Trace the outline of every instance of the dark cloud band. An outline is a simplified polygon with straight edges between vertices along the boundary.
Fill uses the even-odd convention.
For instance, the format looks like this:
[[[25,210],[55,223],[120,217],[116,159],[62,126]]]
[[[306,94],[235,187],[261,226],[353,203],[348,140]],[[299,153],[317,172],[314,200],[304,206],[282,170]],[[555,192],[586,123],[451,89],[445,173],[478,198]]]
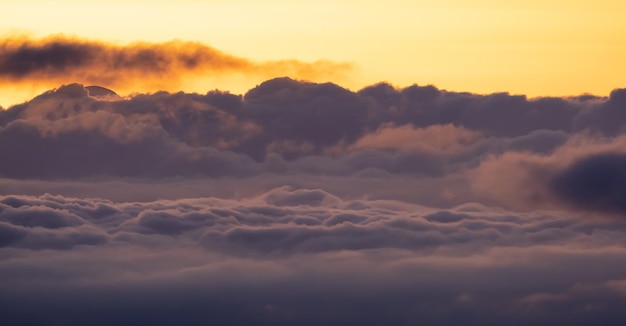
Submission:
[[[78,82],[89,84],[100,84],[118,87],[128,92],[141,90],[177,89],[184,80],[221,74],[239,74],[256,78],[267,78],[284,75],[307,79],[318,79],[322,77],[337,76],[352,69],[350,65],[321,60],[317,62],[309,63],[292,60],[281,60],[269,62],[258,62],[224,53],[207,45],[195,42],[173,41],[161,43],[138,42],[125,45],[118,45],[97,41],[58,36],[41,39],[13,38],[0,40],[0,81],[13,85],[21,83],[28,85],[49,85],[57,83]]]

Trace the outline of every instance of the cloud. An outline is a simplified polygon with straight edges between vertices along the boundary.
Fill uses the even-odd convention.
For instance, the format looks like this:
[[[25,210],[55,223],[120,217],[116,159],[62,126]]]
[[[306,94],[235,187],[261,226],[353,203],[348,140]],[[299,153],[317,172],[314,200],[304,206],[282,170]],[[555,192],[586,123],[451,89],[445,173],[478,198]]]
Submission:
[[[624,172],[621,166],[624,159],[624,144],[626,140],[623,135],[616,137],[600,137],[587,134],[577,134],[570,137],[567,142],[549,154],[521,152],[505,152],[500,155],[492,155],[482,161],[480,165],[469,173],[475,189],[500,203],[519,209],[533,210],[539,207],[561,209],[567,208],[579,211],[597,213],[618,213],[622,211],[620,181],[623,177]]]
[[[381,84],[355,93],[330,83],[318,84],[278,78],[263,83],[242,96],[216,91],[204,95],[161,92],[149,95],[139,94],[127,99],[113,99],[91,94],[104,91],[72,84],[47,92],[28,102],[0,112],[0,151],[11,154],[3,163],[2,175],[8,177],[52,177],[101,175],[166,177],[180,175],[246,175],[268,172],[272,173],[301,172],[345,175],[372,168],[393,173],[415,173],[426,176],[439,176],[475,166],[491,154],[526,151],[548,154],[566,142],[569,134],[579,134],[583,121],[587,121],[585,129],[601,134],[605,127],[588,117],[592,112],[611,112],[616,97],[591,103],[577,99],[541,99],[529,101],[524,98],[500,94],[485,96],[438,91],[431,87],[432,92],[422,92],[416,85],[400,91]],[[513,120],[499,119],[498,108],[507,109],[512,103],[519,106],[515,112],[521,116]],[[375,92],[375,88],[385,89],[386,98]],[[49,155],[64,151],[65,155]],[[105,88],[106,94],[115,94]]]
[[[398,127],[391,125],[384,125],[377,129],[375,133],[367,134],[355,142],[348,150],[359,150],[369,149],[380,150],[393,150],[407,152],[421,151],[432,152],[438,152],[457,151],[465,149],[480,138],[480,133],[466,129],[462,127],[457,128],[449,123],[444,125],[435,125],[422,128],[416,128],[410,125],[406,125]]]
[[[623,133],[623,90],[615,90],[609,98],[590,97],[529,99],[507,94],[482,95],[444,91],[431,86],[411,86],[400,90],[382,82],[355,92],[331,83],[317,83],[278,78],[264,82],[242,96],[216,90],[201,94],[159,92],[122,97],[105,88],[67,84],[0,113],[0,276],[3,280],[0,315],[7,324],[184,324],[339,325],[489,324],[586,325],[600,320],[607,325],[623,325],[626,225],[623,219],[623,190],[626,138]]]
[[[129,93],[139,91],[153,91],[165,89],[178,89],[195,78],[240,74],[252,78],[260,79],[287,75],[298,79],[319,80],[330,78],[339,78],[349,72],[352,68],[350,64],[333,62],[321,60],[316,62],[308,63],[295,60],[284,60],[257,62],[225,53],[201,43],[175,40],[161,43],[139,42],[121,45],[60,35],[37,39],[22,37],[7,38],[0,40],[0,82],[4,84],[43,85],[49,87],[55,84],[74,82],[103,85],[114,87]]]
[[[29,321],[34,324],[58,319],[72,325],[84,322],[142,323],[175,319],[187,325],[209,318],[219,323],[245,324],[254,320],[262,324],[289,324],[293,322],[342,324],[356,322],[373,325],[386,320],[408,325],[417,320],[465,321],[470,324],[519,319],[521,323],[549,324],[564,318],[575,324],[604,316],[610,325],[625,321],[621,308],[625,299],[620,281],[624,271],[624,225],[611,220],[585,221],[555,212],[519,213],[466,204],[446,210],[394,201],[345,199],[318,189],[290,189],[282,187],[254,197],[239,199],[202,198],[143,202],[116,202],[102,199],[55,196],[1,196],[0,248],[0,276],[7,281],[1,307],[5,322]],[[29,219],[27,212],[49,211],[66,218],[59,228],[18,222]],[[283,206],[274,206],[277,194],[288,199]],[[25,213],[18,218],[9,218],[17,210]],[[36,314],[25,315],[31,309],[38,309]]]
[[[572,205],[586,209],[604,211],[616,213],[623,213],[626,209],[626,182],[626,154],[609,152],[585,157],[573,163],[563,171],[556,175],[551,183],[551,190],[560,198]]]
[[[178,70],[190,70],[211,68],[217,71],[233,69],[250,69],[252,65],[247,61],[226,55],[208,47],[197,43],[171,42],[160,44],[139,43],[126,47],[106,45],[105,43],[58,37],[39,40],[5,40],[2,45],[1,54],[0,75],[13,80],[18,80],[28,78],[49,78],[55,75],[67,75],[72,76],[80,71],[94,69],[87,78],[99,78],[100,83],[108,83],[120,77],[115,77],[122,72],[130,74],[139,72],[154,75],[171,74]],[[103,76],[90,75],[97,72],[108,73]]]
[[[67,237],[90,244],[107,244],[106,240],[126,242],[130,245],[142,245],[146,237],[174,236],[186,238],[197,247],[220,253],[226,250],[239,254],[297,254],[301,253],[389,248],[420,250],[438,247],[449,247],[459,251],[480,252],[494,246],[528,246],[560,240],[576,241],[590,230],[615,230],[616,224],[609,221],[589,223],[556,215],[548,217],[537,213],[526,213],[513,218],[509,214],[469,210],[459,206],[446,210],[393,201],[369,200],[345,200],[320,189],[295,189],[280,187],[257,196],[239,200],[212,198],[204,198],[120,203],[99,199],[80,199],[49,195],[37,196],[0,196],[0,221],[12,246],[20,246],[31,241],[28,237],[59,238]],[[546,231],[559,231],[549,236]],[[26,238],[18,240],[20,234],[25,234]],[[90,237],[96,237],[97,241],[89,242]]]

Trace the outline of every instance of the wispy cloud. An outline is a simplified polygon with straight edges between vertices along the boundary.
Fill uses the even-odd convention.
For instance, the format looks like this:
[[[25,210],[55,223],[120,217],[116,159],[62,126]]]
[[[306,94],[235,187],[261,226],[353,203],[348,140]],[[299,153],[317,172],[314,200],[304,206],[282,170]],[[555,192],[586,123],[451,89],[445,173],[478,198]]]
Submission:
[[[290,76],[294,78],[310,80],[328,80],[338,78],[352,70],[351,64],[326,61],[306,62],[290,59],[259,62],[225,53],[202,43],[181,41],[158,43],[139,42],[122,45],[64,36],[55,36],[39,39],[24,37],[7,38],[0,40],[0,82],[13,84],[17,83],[50,85],[74,82],[105,85],[129,92],[136,91],[151,91],[175,89],[190,79],[204,77],[213,77],[217,75],[238,74],[261,80],[278,76]]]

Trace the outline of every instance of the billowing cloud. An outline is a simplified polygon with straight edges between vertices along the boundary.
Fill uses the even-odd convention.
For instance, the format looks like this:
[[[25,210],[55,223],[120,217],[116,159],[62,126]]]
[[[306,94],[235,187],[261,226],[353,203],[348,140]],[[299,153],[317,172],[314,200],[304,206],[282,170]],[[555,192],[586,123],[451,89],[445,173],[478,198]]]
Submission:
[[[565,144],[569,135],[595,134],[599,136],[615,137],[614,123],[618,90],[608,99],[547,99],[527,100],[523,97],[500,94],[483,96],[439,91],[434,88],[412,86],[399,91],[381,84],[355,93],[333,84],[318,84],[279,78],[265,82],[243,96],[213,91],[204,95],[161,92],[149,95],[138,95],[128,99],[115,98],[115,93],[105,89],[71,84],[43,94],[33,100],[0,113],[0,152],[11,153],[1,164],[0,175],[7,177],[57,177],[99,175],[133,176],[220,175],[247,175],[269,172],[273,173],[302,172],[347,175],[371,168],[394,173],[415,173],[427,176],[438,176],[475,167],[492,155],[515,155],[527,151],[543,155],[551,153]],[[515,105],[515,120],[497,110],[508,110]],[[612,115],[610,120],[604,119],[601,115]],[[50,155],[62,151],[65,155]]]
[[[449,92],[430,86],[411,86],[400,90],[383,83],[354,92],[330,83],[318,84],[280,77],[263,83],[242,96],[220,91],[197,94],[160,92],[121,97],[107,88],[70,83],[0,112],[0,273],[1,279],[0,320],[9,324],[148,324],[309,325],[520,324],[624,324],[626,257],[625,182],[626,147],[624,90],[616,90],[607,98],[592,97],[531,99],[507,94],[481,95]]]
[[[605,210],[611,212],[623,213],[626,209],[626,153],[614,153],[609,152],[585,157],[575,162],[555,176],[551,184],[553,192],[566,201],[584,208],[590,209]]]
[[[626,139],[623,135],[616,137],[600,137],[584,133],[570,136],[569,140],[550,153],[506,152],[499,155],[490,155],[475,169],[469,174],[475,189],[502,204],[519,209],[532,209],[549,207],[561,209],[565,206],[577,211],[614,214],[623,212],[622,182],[624,173],[622,165],[624,161],[624,147]]]

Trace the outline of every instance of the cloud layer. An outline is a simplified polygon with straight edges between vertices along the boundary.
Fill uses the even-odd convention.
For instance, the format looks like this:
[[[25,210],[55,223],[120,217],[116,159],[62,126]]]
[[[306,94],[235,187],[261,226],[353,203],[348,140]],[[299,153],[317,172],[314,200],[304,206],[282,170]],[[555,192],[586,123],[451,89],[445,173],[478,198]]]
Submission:
[[[22,320],[29,324],[64,322],[69,323],[124,324],[172,321],[193,325],[208,319],[217,324],[291,324],[298,321],[307,324],[381,323],[412,324],[418,319],[430,324],[510,322],[517,324],[588,323],[601,317],[613,325],[625,321],[622,306],[626,298],[623,285],[626,224],[612,221],[583,221],[561,213],[516,213],[469,203],[445,210],[386,200],[344,200],[320,189],[298,190],[282,187],[246,200],[207,198],[119,203],[104,200],[51,196],[4,196],[0,198],[0,232],[3,259],[0,263],[0,274],[4,279],[2,303],[3,319],[15,323]]]
[[[0,113],[0,275],[1,279],[0,318],[8,324],[214,324],[309,325],[520,324],[624,324],[626,289],[625,151],[626,90],[614,90],[608,98],[591,97],[530,99],[506,94],[481,95],[443,91],[428,85],[396,89],[383,83],[353,92],[330,83],[322,84],[279,78],[264,82],[242,96],[219,91],[197,94],[159,92],[123,98],[104,88],[67,84]]]

